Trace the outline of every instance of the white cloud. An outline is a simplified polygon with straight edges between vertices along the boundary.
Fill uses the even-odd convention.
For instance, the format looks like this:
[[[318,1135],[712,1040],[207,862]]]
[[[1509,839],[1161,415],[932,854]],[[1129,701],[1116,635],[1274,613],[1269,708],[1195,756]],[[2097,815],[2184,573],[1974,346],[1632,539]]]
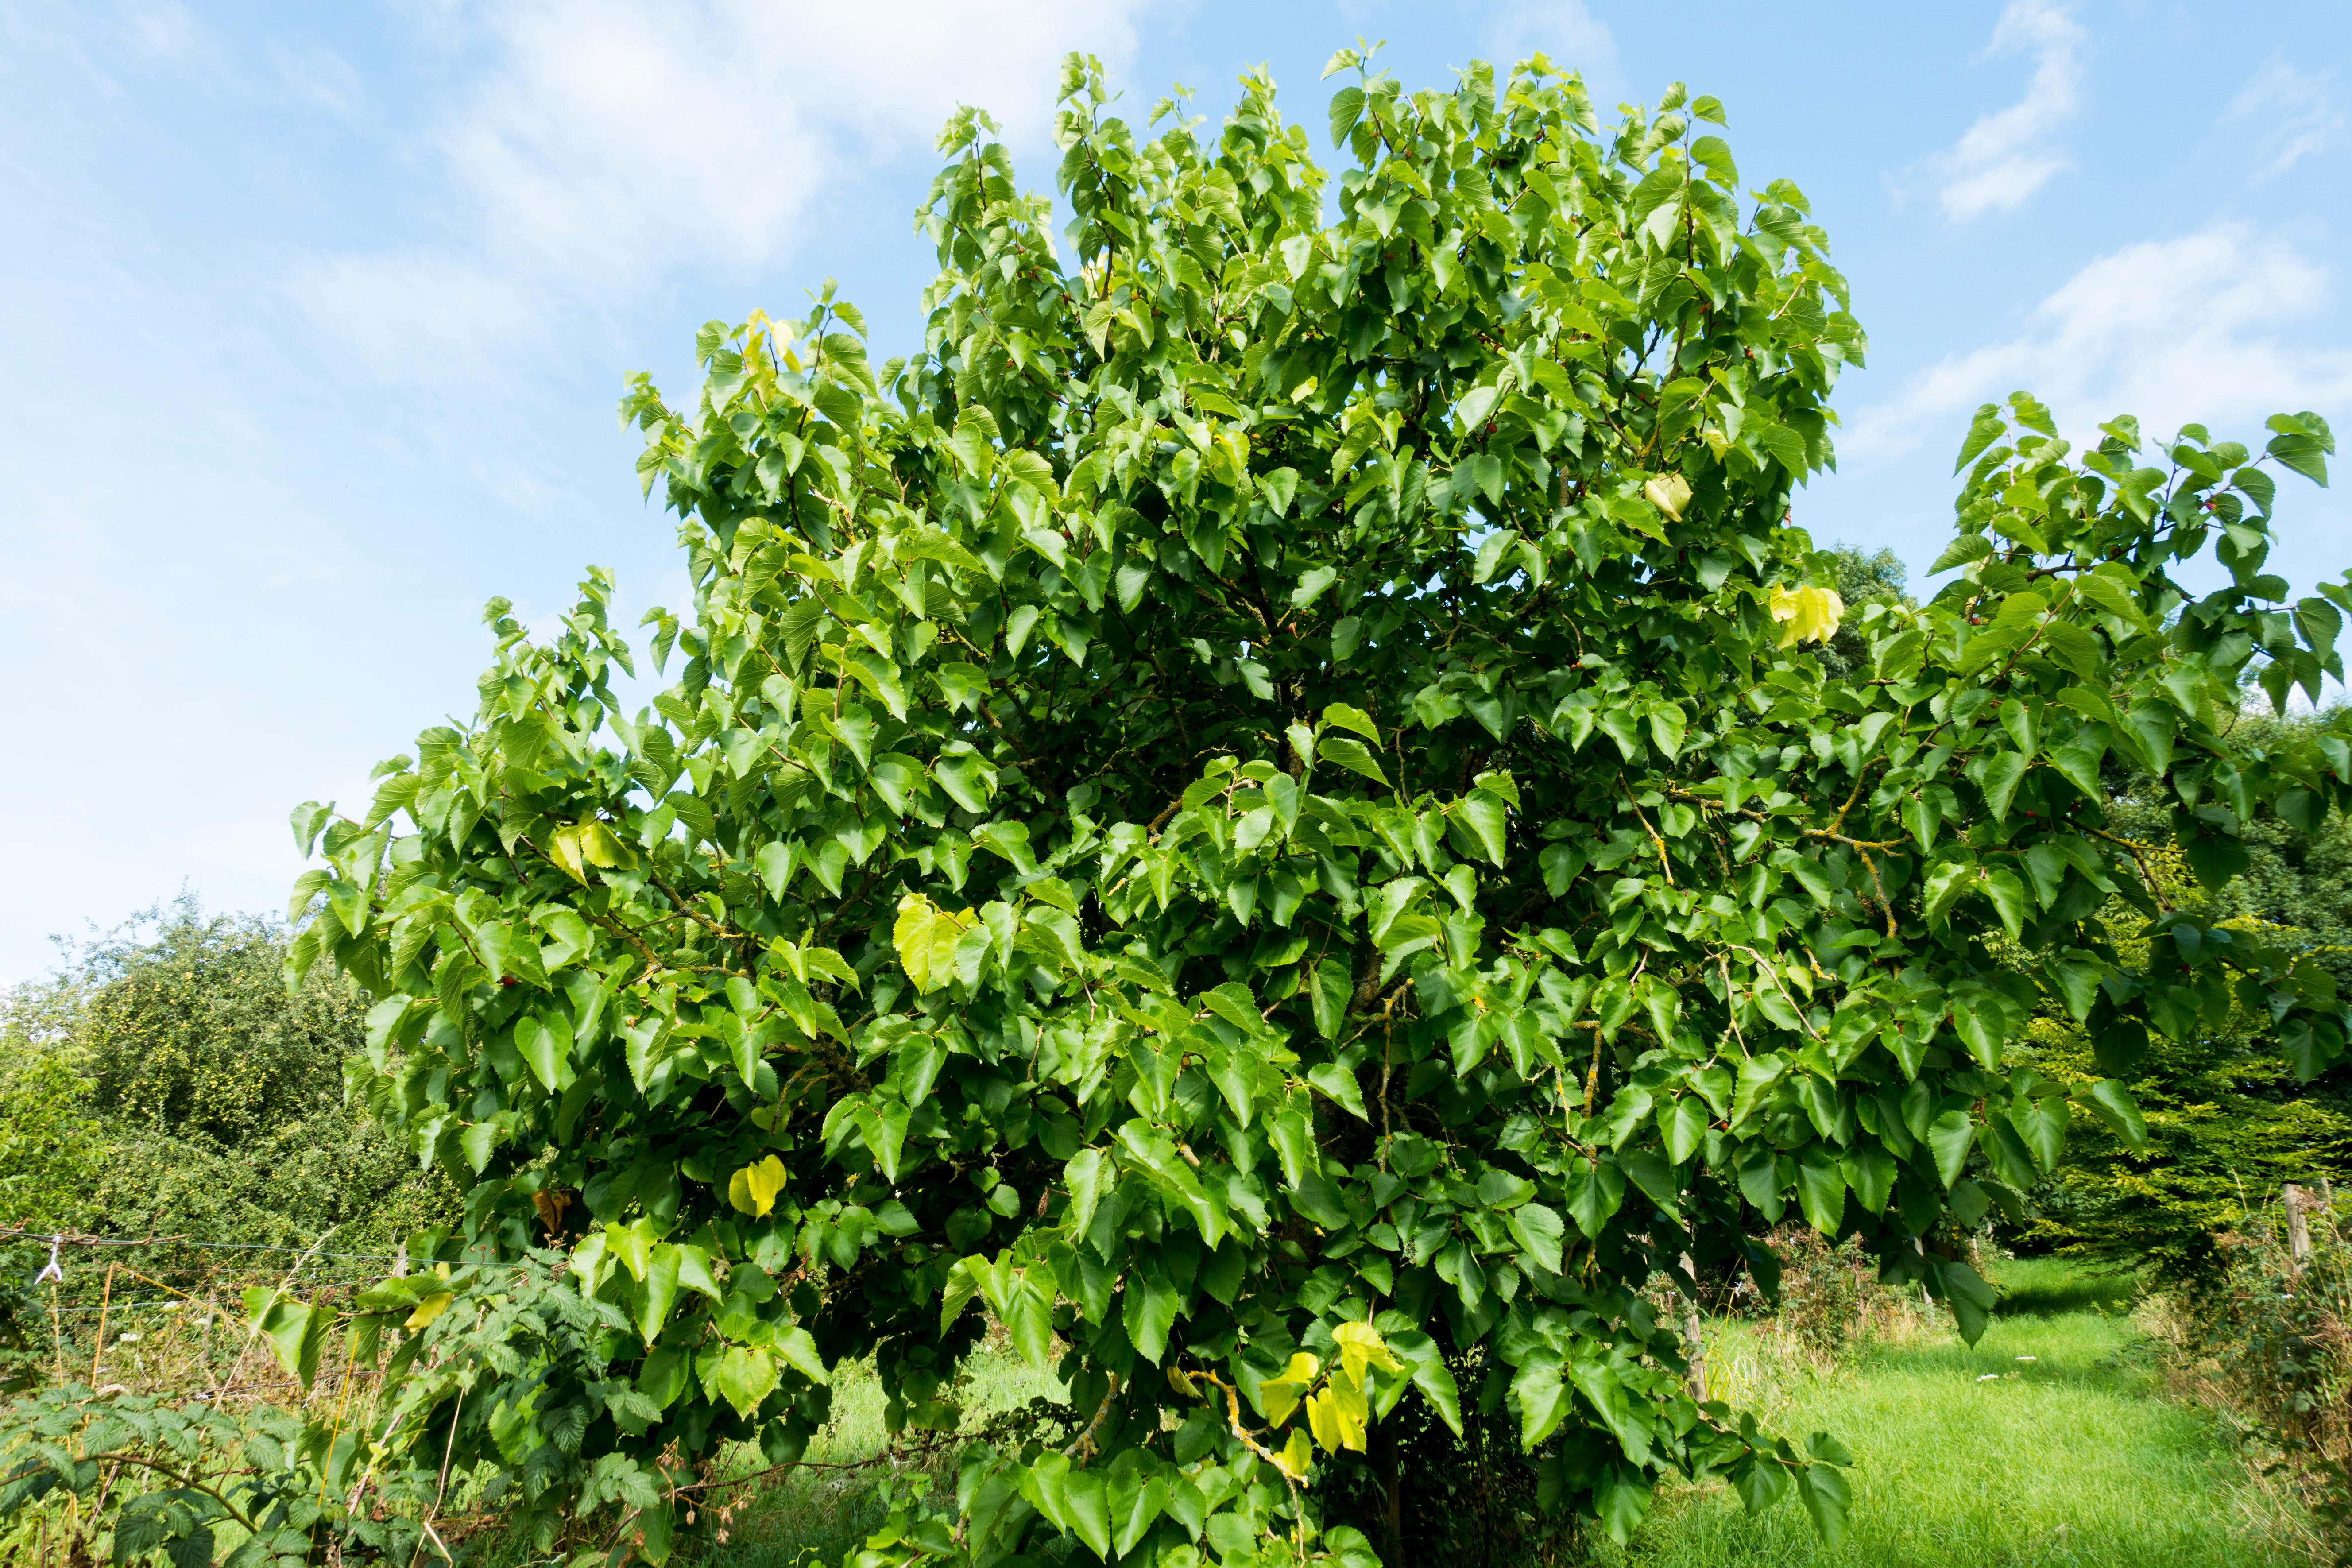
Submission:
[[[2302,159],[2326,151],[2339,141],[2347,119],[2335,100],[2335,69],[2312,72],[2300,71],[2275,55],[2248,82],[2220,118],[2223,125],[2252,120],[2260,129],[2254,150],[2258,179],[2266,180],[2284,174]]]
[[[352,66],[331,48],[316,45],[297,49],[280,42],[272,42],[268,52],[285,89],[297,100],[347,120],[356,115],[365,96],[358,75]]]
[[[1482,31],[1482,41],[1501,76],[1515,62],[1540,50],[1560,69],[1580,71],[1597,103],[1604,102],[1624,91],[1616,40],[1608,25],[1593,16],[1584,0],[1504,0],[1490,15]]]
[[[124,5],[121,16],[123,34],[136,54],[173,62],[189,62],[213,53],[203,28],[185,7],[170,0],[156,0],[152,3]]]
[[[2051,143],[2053,132],[2079,111],[2082,100],[2082,48],[2088,37],[2065,6],[2044,0],[2012,0],[1997,23],[1988,53],[1996,57],[2027,53],[2034,59],[2034,72],[2023,97],[2011,107],[1980,117],[1949,151],[1932,162],[1939,183],[1938,200],[1947,219],[1962,223],[1989,212],[2014,210],[2069,164],[2064,153]]]
[[[298,264],[287,284],[295,302],[338,338],[362,366],[383,379],[415,384],[449,384],[482,374],[492,348],[539,336],[549,327],[545,300],[513,274],[492,268],[459,252],[420,250],[373,255],[343,255],[313,258]]]
[[[1049,124],[1062,54],[1086,49],[1119,69],[1135,49],[1134,16],[1151,0],[877,0],[819,7],[784,0],[710,0],[655,9],[605,0],[541,0],[425,19],[425,27],[465,56],[486,54],[492,63],[460,90],[429,142],[453,186],[452,220],[467,245],[388,256],[320,258],[296,275],[296,298],[350,337],[380,374],[433,378],[445,348],[462,342],[479,354],[541,325],[550,309],[619,300],[688,265],[748,271],[789,256],[814,201],[880,163],[922,146],[959,101],[989,108],[1015,141],[1034,147]]]
[[[2050,405],[2070,437],[2078,438],[2117,413],[2136,414],[2150,436],[2167,435],[2187,421],[2244,426],[2280,410],[2338,410],[2352,395],[2352,350],[2313,340],[2311,327],[2331,303],[2331,278],[2284,234],[2220,222],[2179,238],[2136,244],[2093,261],[2041,303],[2019,336],[1949,358],[1916,377],[1892,400],[1861,412],[1839,443],[1841,457],[1860,470],[1895,458],[1930,440],[1958,444],[1969,409],[2023,387]]]

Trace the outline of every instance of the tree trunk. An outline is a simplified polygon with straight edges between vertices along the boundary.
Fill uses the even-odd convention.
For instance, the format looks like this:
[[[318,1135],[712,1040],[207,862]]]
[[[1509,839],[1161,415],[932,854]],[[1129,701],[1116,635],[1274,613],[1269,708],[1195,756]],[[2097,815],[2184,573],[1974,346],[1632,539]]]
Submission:
[[[1386,1537],[1380,1554],[1386,1568],[1408,1568],[1402,1523],[1402,1479],[1398,1446],[1393,1426],[1383,1422],[1373,1426],[1374,1468],[1382,1489],[1382,1518]]]
[[[1696,1295],[1696,1276],[1692,1256],[1686,1252],[1681,1256],[1681,1263],[1691,1288],[1683,1297],[1683,1330],[1687,1364],[1686,1385],[1694,1400],[1704,1402],[1706,1397],[1706,1359]]]

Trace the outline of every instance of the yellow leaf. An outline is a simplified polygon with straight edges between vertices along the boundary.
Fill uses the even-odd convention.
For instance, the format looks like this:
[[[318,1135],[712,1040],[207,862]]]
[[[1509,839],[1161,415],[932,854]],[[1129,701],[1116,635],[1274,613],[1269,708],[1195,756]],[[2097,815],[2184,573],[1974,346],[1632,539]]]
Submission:
[[[1313,1383],[1319,1370],[1319,1363],[1313,1355],[1301,1352],[1293,1354],[1283,1373],[1276,1377],[1261,1380],[1260,1395],[1270,1425],[1277,1426],[1283,1425],[1296,1409],[1307,1386]]]
[[[1376,1365],[1386,1371],[1393,1372],[1401,1370],[1400,1364],[1386,1345],[1377,1328],[1369,1322],[1345,1321],[1334,1328],[1333,1335],[1346,1376],[1360,1384],[1368,1366]]]
[[[1294,1480],[1304,1479],[1311,1463],[1313,1449],[1308,1435],[1305,1430],[1294,1430],[1284,1448],[1276,1455],[1276,1463],[1282,1471]]]
[[[1344,1376],[1332,1378],[1327,1385],[1325,1397],[1332,1403],[1339,1415],[1348,1426],[1360,1434],[1370,1419],[1370,1406],[1367,1394],[1361,1384]]]
[[[575,880],[584,884],[586,880],[579,828],[566,827],[555,830],[550,837],[551,856],[562,869]]]
[[[1317,1442],[1328,1452],[1337,1453],[1344,1449],[1364,1450],[1368,1408],[1360,1389],[1342,1379],[1335,1381],[1307,1402],[1308,1424]]]
[[[444,1291],[428,1296],[419,1302],[405,1321],[405,1327],[411,1331],[422,1329],[433,1321],[447,1309],[454,1300],[454,1293]]]
[[[1825,641],[1836,632],[1845,609],[1842,597],[1833,591],[1807,585],[1792,590],[1776,586],[1769,601],[1770,615],[1782,625],[1778,645],[1784,648],[1803,641]]]
[[[734,1173],[729,1184],[728,1194],[730,1205],[741,1213],[764,1218],[772,1213],[775,1199],[786,1184],[787,1172],[779,1159],[772,1154],[757,1163],[744,1167]]]
[[[892,935],[902,966],[920,994],[945,984],[952,973],[953,952],[958,941],[977,917],[972,910],[952,911],[942,910],[920,894],[908,893],[901,899]]]
[[[1650,503],[1671,520],[1681,521],[1684,508],[1691,499],[1692,491],[1690,485],[1678,473],[1654,477],[1643,485],[1643,494]]]

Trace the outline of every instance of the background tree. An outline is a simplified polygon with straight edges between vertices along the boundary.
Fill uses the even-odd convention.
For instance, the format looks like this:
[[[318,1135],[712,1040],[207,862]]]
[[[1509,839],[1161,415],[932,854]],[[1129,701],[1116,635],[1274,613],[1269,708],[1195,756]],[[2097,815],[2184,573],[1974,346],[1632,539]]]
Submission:
[[[58,975],[16,987],[1,1002],[0,1188],[9,1223],[118,1236],[181,1235],[202,1240],[305,1245],[337,1227],[341,1249],[389,1251],[405,1233],[448,1218],[451,1193],[438,1173],[421,1171],[399,1137],[373,1125],[344,1095],[343,1066],[361,1047],[362,1005],[330,967],[318,967],[289,994],[284,976],[289,935],[266,919],[206,915],[186,900],[68,950]]]
[[[1639,1292],[1790,1213],[1874,1247],[1890,1279],[1931,1277],[1973,1336],[1991,1299],[1981,1279],[1918,1246],[1951,1203],[2009,1202],[2055,1165],[2076,1108],[2137,1128],[2113,1077],[2064,1085],[2009,1053],[2036,1005],[2081,1020],[2106,1075],[2235,999],[2266,1009],[2302,1071],[2341,1055],[2345,1020],[2324,967],[2164,902],[2106,816],[2105,754],[2142,766],[2191,872],[2216,886],[2245,868],[2244,826],[2270,810],[2309,826],[2347,799],[2352,758],[2324,736],[2251,742],[2224,723],[2258,648],[2273,700],[2333,673],[2342,587],[2296,603],[2264,566],[2277,467],[2324,478],[2325,423],[2282,415],[2263,454],[2192,430],[2152,451],[2128,419],[2078,454],[2030,397],[1982,410],[1966,439],[1953,580],[1926,605],[1870,602],[1842,621],[1832,561],[1786,521],[1791,487],[1832,459],[1829,389],[1864,342],[1796,187],[1744,192],[1713,100],[1675,89],[1609,129],[1543,59],[1412,95],[1345,50],[1328,123],[1353,163],[1331,182],[1255,75],[1214,137],[1109,120],[1099,69],[1073,60],[1057,123],[1076,267],[1064,267],[983,115],[959,114],[923,216],[940,258],[921,353],[874,367],[856,310],[824,290],[805,320],[706,328],[701,395],[679,412],[641,379],[623,406],[647,436],[640,472],[678,514],[695,604],[649,617],[679,679],[631,716],[610,682],[631,661],[601,573],[543,645],[494,603],[499,650],[474,723],[426,731],[358,817],[296,812],[320,915],[296,942],[295,970],[330,957],[369,989],[370,1101],[461,1181],[477,1258],[568,1234],[578,1287],[634,1332],[598,1340],[591,1402],[535,1414],[511,1365],[441,1364],[417,1429],[553,1474],[587,1469],[658,1558],[684,1479],[734,1437],[789,1462],[825,1415],[830,1368],[871,1354],[894,1426],[947,1424],[946,1380],[990,1308],[1024,1356],[1059,1360],[1083,1425],[1071,1445],[979,1446],[964,1460],[956,1527],[904,1518],[860,1559],[1010,1561],[1067,1536],[1105,1559],[1183,1563],[1367,1549],[1352,1530],[1316,1531],[1302,1483],[1407,1398],[1459,1433],[1465,1405],[1508,1420],[1540,1506],[1629,1530],[1662,1475],[1726,1475],[1756,1507],[1795,1490],[1832,1533],[1845,1496],[1833,1437],[1799,1447],[1685,1391],[1680,1347]],[[385,1321],[434,1321],[484,1273],[404,1281]],[[1812,647],[1849,626],[1862,637],[1852,675],[1834,679]],[[2211,548],[2229,581],[2198,597],[2168,574]]]
[[[1822,647],[1820,655],[1824,671],[1832,679],[1848,679],[1869,668],[1868,642],[1858,613],[1873,604],[1912,608],[1916,604],[1905,590],[1908,570],[1890,548],[1872,552],[1843,542],[1828,551],[1834,587],[1847,614],[1837,630]]]
[[[2213,1243],[2289,1182],[2311,1185],[2352,1174],[2352,1071],[2340,1064],[2305,1082],[2286,1065],[2269,1011],[2238,1004],[2218,1024],[2202,1018],[2184,1040],[2155,1036],[2128,1081],[2147,1125],[2147,1142],[2136,1148],[2095,1127],[2070,1142],[2064,1166],[2036,1192],[2037,1216],[2015,1233],[2022,1246],[2051,1246],[2176,1278],[2207,1276],[2221,1263]],[[2148,804],[2150,780],[2128,767],[2109,766],[2115,832],[2145,844],[2167,901],[2232,928],[2250,931],[2326,970],[2341,990],[2352,974],[2352,826],[2336,816],[2309,830],[2274,816],[2249,824],[2247,869],[2210,894],[2196,883],[2172,845],[2170,822]],[[2346,733],[2352,713],[2280,718],[2259,713],[2257,697],[2236,717],[2232,734],[2265,746]],[[2036,1020],[2034,1061],[2061,1079],[2098,1075],[2091,1042],[2062,1016]]]

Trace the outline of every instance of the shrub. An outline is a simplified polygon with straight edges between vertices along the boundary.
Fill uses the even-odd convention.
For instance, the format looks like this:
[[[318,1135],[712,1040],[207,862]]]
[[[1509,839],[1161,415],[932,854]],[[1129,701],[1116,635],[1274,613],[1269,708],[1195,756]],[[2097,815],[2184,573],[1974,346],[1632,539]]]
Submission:
[[[37,1229],[80,1229],[117,1236],[181,1235],[206,1241],[301,1246],[335,1228],[340,1250],[390,1252],[405,1233],[454,1218],[454,1192],[437,1172],[419,1170],[403,1138],[374,1124],[344,1093],[344,1066],[362,1047],[362,1005],[331,967],[318,968],[289,992],[284,976],[289,933],[265,920],[205,915],[185,900],[71,949],[60,975],[16,988],[0,1008],[0,1218]]]
[[[2352,1556],[2352,1245],[2330,1207],[2313,1208],[2307,1215],[2310,1252],[2299,1259],[2290,1244],[2285,1212],[2273,1202],[2241,1212],[2241,1224],[2218,1237],[2215,1265],[2175,1287],[2159,1323],[2173,1372],[2193,1394],[2225,1409],[2246,1434],[2277,1456],[2268,1472],[2287,1479],[2309,1507],[2319,1534],[2341,1559]]]
[[[2223,1265],[2214,1240],[2238,1224],[2249,1194],[2352,1173],[2352,1072],[2339,1065],[2308,1077],[2283,1059],[2280,1026],[2265,1006],[2231,996],[2199,1011],[2173,1034],[2153,1033],[2126,1079],[2145,1121],[2147,1141],[2136,1144],[2096,1124],[2073,1137],[2063,1166],[2036,1192],[2040,1215],[2019,1232],[2026,1242],[2135,1267],[2150,1265],[2166,1279],[2197,1279]],[[2248,825],[2248,868],[2216,890],[2200,887],[2173,844],[2169,822],[2149,804],[2150,780],[2118,767],[2107,780],[2116,800],[2113,831],[2146,847],[2142,858],[2165,906],[2273,944],[2340,989],[2351,954],[2352,886],[2341,870],[2352,849],[2352,828],[2340,817],[2306,828],[2273,816]],[[2020,1052],[2060,1081],[2088,1082],[2104,1070],[2092,1039],[2060,1009],[2044,1009]],[[2257,742],[2338,734],[2352,719],[2344,712],[2284,721],[2241,711],[2234,731]],[[2132,959],[2145,954],[2145,934],[2124,933],[2116,945]]]

